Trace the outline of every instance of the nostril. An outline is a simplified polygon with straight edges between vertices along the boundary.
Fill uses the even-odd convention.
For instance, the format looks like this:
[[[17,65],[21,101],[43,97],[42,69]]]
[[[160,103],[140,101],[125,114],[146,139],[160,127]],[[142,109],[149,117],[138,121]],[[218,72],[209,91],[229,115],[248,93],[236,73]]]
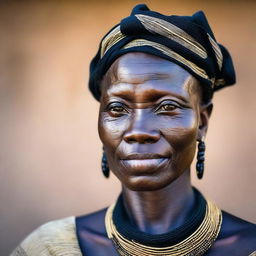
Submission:
[[[148,144],[152,144],[157,142],[160,138],[160,134],[154,133],[141,133],[131,132],[133,133],[129,133],[124,136],[124,140],[128,143],[133,143]]]
[[[147,144],[151,144],[156,142],[158,140],[151,139],[153,138],[149,138],[145,140],[146,145]]]
[[[125,141],[128,143],[133,144],[131,143],[136,143],[136,140],[134,138],[128,137],[129,138],[125,137]]]

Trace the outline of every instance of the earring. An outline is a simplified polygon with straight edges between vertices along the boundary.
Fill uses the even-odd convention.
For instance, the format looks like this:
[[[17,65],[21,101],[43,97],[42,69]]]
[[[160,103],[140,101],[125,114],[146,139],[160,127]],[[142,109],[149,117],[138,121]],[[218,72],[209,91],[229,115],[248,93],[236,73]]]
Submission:
[[[198,150],[197,157],[196,170],[198,179],[202,179],[204,172],[204,168],[205,152],[205,145],[204,141],[200,140],[198,143]]]
[[[107,179],[109,176],[109,174],[110,172],[107,160],[106,154],[103,148],[102,162],[101,165],[103,174]]]

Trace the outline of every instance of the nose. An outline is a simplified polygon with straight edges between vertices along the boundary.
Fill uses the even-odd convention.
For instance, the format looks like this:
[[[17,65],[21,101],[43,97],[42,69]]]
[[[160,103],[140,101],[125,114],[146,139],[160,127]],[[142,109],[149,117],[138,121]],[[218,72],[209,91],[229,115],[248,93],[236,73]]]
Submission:
[[[136,111],[131,119],[130,127],[128,129],[125,133],[124,136],[124,140],[128,143],[130,144],[134,143],[145,144],[152,144],[157,142],[160,138],[160,133],[156,128],[155,130],[156,125],[153,119],[141,109],[137,111]]]

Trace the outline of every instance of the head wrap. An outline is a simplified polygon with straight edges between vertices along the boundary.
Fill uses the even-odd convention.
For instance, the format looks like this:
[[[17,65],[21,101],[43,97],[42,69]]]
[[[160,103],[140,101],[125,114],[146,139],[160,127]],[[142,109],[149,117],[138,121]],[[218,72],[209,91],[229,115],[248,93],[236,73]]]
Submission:
[[[142,52],[151,54],[168,60],[177,64],[186,70],[199,80],[203,86],[204,98],[210,99],[214,91],[235,83],[235,73],[231,57],[229,53],[224,46],[218,44],[203,12],[200,11],[191,16],[175,16],[177,15],[166,16],[150,10],[145,4],[141,4],[134,7],[130,16],[121,20],[120,24],[116,25],[103,37],[96,55],[91,62],[90,69],[89,88],[96,99],[100,100],[101,91],[100,86],[100,82],[106,72],[114,61],[120,56],[129,52]]]

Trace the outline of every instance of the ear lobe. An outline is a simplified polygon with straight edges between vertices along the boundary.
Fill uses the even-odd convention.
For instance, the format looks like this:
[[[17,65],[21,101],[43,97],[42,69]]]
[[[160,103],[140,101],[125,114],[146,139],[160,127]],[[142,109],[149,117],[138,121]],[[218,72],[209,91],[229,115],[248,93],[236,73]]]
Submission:
[[[202,105],[201,104],[200,111],[200,120],[198,133],[198,137],[197,139],[198,141],[203,140],[206,135],[208,127],[209,119],[211,115],[213,107],[213,105],[210,101],[209,103]]]

